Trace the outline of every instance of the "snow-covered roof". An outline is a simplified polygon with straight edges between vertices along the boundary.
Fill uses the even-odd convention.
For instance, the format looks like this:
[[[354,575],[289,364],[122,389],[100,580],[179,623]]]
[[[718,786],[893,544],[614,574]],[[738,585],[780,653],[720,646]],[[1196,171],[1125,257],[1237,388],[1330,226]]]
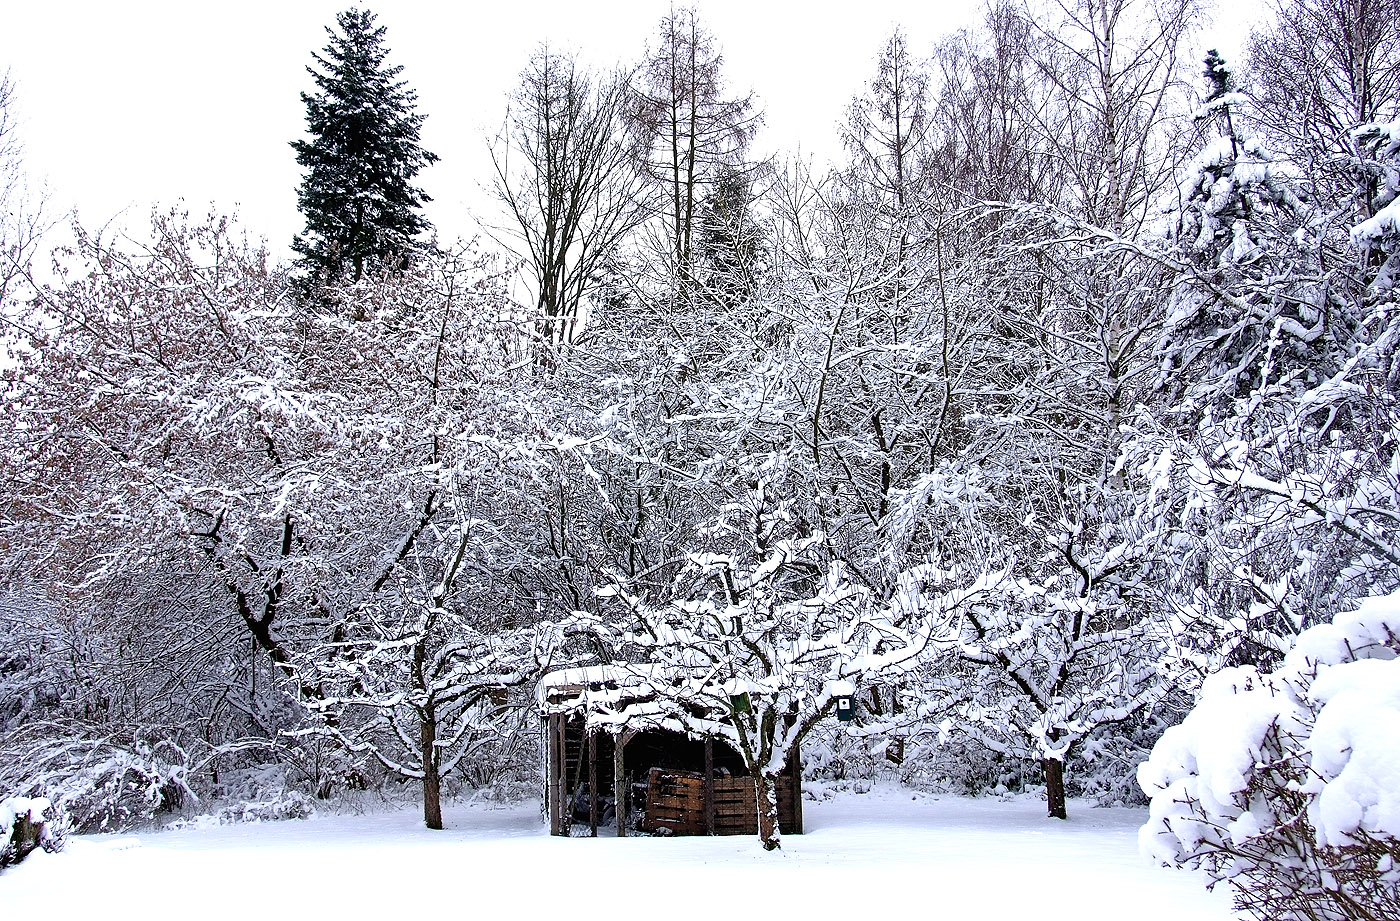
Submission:
[[[670,671],[654,664],[609,663],[597,665],[573,667],[555,671],[544,676],[537,685],[536,692],[537,704],[544,706],[552,692],[570,691],[583,692],[608,686],[615,690],[641,691],[644,695],[656,681],[669,681]]]
[[[558,670],[545,675],[540,681],[538,687],[542,689],[583,686],[610,682],[625,683],[644,681],[657,675],[660,669],[656,665],[646,664],[608,663],[599,665],[579,666]]]
[[[584,713],[589,725],[603,728],[662,729],[693,735],[709,723],[706,713],[713,698],[730,693],[735,682],[718,680],[709,669],[688,669],[652,664],[611,663],[564,669],[546,675],[536,687],[536,704],[541,713]],[[684,685],[688,687],[687,701],[672,699],[676,690]]]

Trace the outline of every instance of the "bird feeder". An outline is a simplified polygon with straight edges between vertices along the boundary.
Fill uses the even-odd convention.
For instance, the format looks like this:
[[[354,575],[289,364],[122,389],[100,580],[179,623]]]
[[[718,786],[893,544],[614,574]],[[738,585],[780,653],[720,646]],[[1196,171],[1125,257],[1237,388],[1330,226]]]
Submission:
[[[854,719],[855,709],[855,687],[853,683],[847,680],[837,680],[830,683],[828,690],[835,704],[836,716],[840,722],[850,722]]]

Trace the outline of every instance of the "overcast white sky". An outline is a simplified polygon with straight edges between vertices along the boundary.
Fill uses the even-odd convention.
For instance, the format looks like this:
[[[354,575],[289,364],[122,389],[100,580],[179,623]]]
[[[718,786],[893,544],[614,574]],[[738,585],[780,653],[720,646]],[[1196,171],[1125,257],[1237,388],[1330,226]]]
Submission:
[[[20,131],[29,178],[48,183],[55,214],[76,207],[85,226],[96,227],[116,218],[142,228],[151,207],[185,200],[193,211],[236,209],[248,231],[282,254],[301,227],[294,196],[300,175],[288,142],[301,135],[305,118],[298,92],[312,88],[305,67],[327,40],[323,29],[352,0],[232,0],[228,2],[0,0],[0,64],[18,84]],[[382,0],[360,4],[376,11],[387,32],[391,63],[401,64],[425,114],[424,145],[443,159],[418,177],[434,201],[428,213],[445,239],[475,232],[469,211],[482,208],[481,186],[490,180],[485,141],[503,119],[507,95],[532,49],[542,41],[578,50],[587,62],[600,66],[637,59],[671,4],[662,0],[493,0],[470,3]],[[836,3],[703,0],[696,7],[724,50],[728,81],[737,92],[754,89],[767,116],[762,148],[789,151],[798,145],[821,158],[835,153],[835,124],[848,101],[872,73],[874,57],[896,22],[904,26],[915,52],[925,53],[938,36],[974,22],[981,0],[861,0]],[[1234,48],[1261,0],[1226,0],[1220,28],[1198,43]]]

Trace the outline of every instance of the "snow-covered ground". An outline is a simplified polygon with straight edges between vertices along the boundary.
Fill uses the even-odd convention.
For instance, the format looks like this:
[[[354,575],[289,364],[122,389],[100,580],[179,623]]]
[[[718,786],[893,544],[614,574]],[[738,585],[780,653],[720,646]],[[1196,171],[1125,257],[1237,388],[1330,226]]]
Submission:
[[[120,837],[74,838],[62,854],[37,853],[0,877],[0,917],[35,919],[184,919],[523,918],[578,919],[801,918],[1027,919],[1221,921],[1232,917],[1226,892],[1206,893],[1200,875],[1151,867],[1137,853],[1137,828],[1146,818],[1143,810],[1097,809],[1072,801],[1068,823],[1045,819],[1041,802],[962,799],[881,788],[804,805],[808,835],[785,837],[783,851],[765,854],[753,838],[634,838],[565,839],[548,837],[536,805],[461,804],[446,810],[447,831],[428,832],[416,810],[321,817],[312,820],[197,828]]]

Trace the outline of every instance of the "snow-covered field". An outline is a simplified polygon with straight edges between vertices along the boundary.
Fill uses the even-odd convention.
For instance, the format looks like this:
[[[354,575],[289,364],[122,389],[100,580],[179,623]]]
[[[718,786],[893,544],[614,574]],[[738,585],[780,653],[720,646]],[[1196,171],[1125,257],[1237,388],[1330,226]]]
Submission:
[[[1026,919],[1224,921],[1232,917],[1226,892],[1206,893],[1199,875],[1150,867],[1138,854],[1136,836],[1146,811],[1094,808],[1072,801],[1069,822],[1047,820],[1041,802],[961,799],[880,788],[804,805],[808,835],[785,837],[783,851],[765,854],[753,838],[636,838],[562,839],[547,836],[536,805],[461,804],[446,810],[447,831],[428,832],[415,810],[70,840],[68,850],[56,856],[38,852],[0,877],[0,917],[20,919],[533,918],[568,919],[804,918]]]

